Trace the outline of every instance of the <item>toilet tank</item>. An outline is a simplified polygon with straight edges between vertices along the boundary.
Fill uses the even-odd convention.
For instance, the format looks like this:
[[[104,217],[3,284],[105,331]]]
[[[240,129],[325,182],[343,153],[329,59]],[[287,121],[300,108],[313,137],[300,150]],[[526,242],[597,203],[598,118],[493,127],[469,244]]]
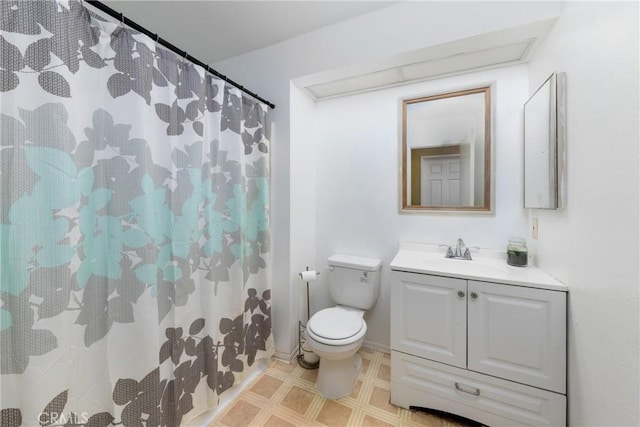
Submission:
[[[328,261],[329,271],[329,278],[328,276],[330,294],[333,300],[337,304],[367,310],[374,306],[378,296],[380,284],[380,272],[382,263],[381,259],[340,254],[336,254],[329,257]]]

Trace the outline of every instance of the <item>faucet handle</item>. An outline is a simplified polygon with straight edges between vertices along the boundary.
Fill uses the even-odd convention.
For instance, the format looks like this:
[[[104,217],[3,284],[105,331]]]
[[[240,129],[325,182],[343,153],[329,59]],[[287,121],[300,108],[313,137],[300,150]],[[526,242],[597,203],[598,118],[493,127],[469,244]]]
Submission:
[[[449,246],[447,250],[447,252],[445,256],[447,258],[454,258],[455,256],[453,252],[453,249]]]
[[[464,253],[463,258],[466,260],[472,260],[472,259],[469,248],[466,248]]]

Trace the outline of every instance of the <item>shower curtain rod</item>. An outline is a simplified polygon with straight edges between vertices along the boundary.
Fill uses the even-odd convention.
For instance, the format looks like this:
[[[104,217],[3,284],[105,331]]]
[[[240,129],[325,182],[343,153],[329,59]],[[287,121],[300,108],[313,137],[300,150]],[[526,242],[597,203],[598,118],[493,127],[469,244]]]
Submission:
[[[159,44],[190,61],[204,68],[205,70],[237,88],[256,99],[268,105],[271,109],[275,109],[275,105],[261,97],[256,93],[251,91],[212,68],[208,65],[175,46],[139,24],[113,9],[97,0],[86,0],[87,3],[134,29],[148,36],[153,39]]]

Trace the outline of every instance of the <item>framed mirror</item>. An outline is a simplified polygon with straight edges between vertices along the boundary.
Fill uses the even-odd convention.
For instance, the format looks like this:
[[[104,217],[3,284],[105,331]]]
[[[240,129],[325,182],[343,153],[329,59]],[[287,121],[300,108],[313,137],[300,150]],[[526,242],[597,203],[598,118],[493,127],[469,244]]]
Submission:
[[[401,211],[454,211],[491,212],[491,155],[492,151],[491,120],[491,86],[474,88],[402,100],[401,173]]]
[[[534,93],[524,106],[524,208],[557,209],[564,206],[566,197],[565,152],[565,73],[553,73]]]

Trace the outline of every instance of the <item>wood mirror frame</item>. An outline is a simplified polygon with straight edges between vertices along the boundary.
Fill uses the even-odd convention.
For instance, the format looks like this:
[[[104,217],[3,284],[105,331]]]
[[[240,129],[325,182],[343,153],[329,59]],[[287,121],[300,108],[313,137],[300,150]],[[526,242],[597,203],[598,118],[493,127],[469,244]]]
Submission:
[[[402,118],[401,145],[401,211],[407,212],[416,211],[491,212],[492,166],[491,162],[492,148],[491,85],[401,100]],[[427,166],[433,170],[443,170],[446,165],[451,176],[430,179],[422,174]],[[424,202],[422,198],[429,198],[432,202]],[[437,161],[429,167],[428,162]]]

